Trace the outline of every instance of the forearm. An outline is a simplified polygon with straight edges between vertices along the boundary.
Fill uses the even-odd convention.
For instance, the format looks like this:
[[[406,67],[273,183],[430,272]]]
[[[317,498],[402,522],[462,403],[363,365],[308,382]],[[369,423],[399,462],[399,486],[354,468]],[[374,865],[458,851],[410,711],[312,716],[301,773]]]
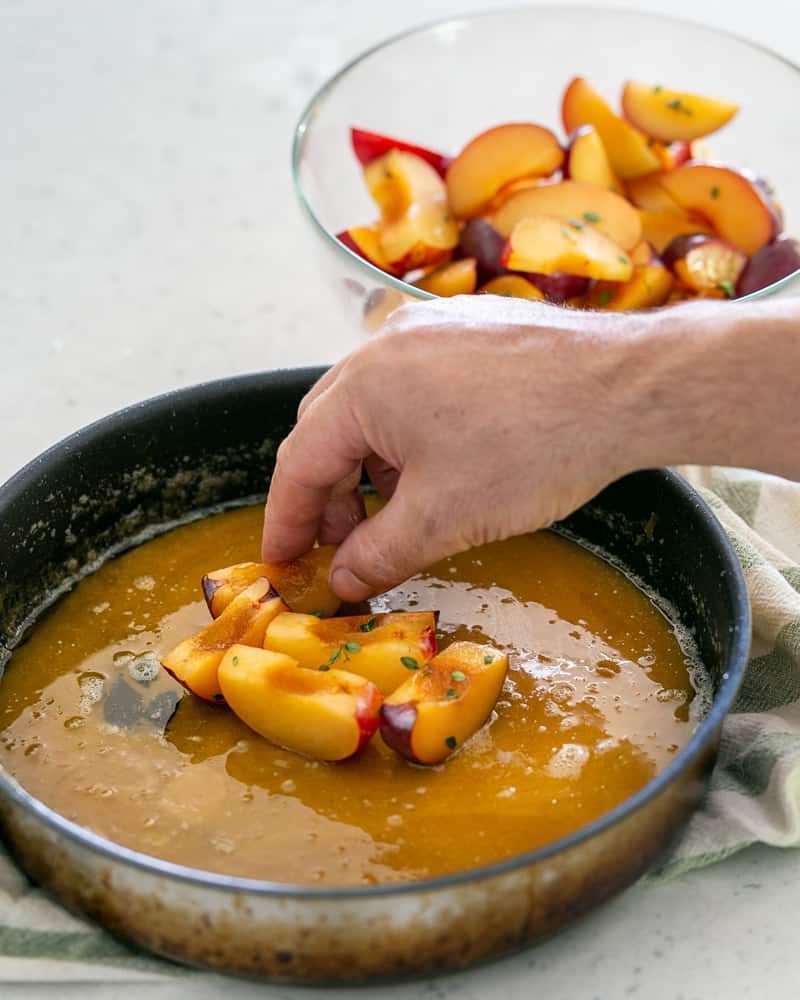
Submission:
[[[661,312],[640,334],[633,334],[620,374],[623,420],[628,430],[628,448],[632,466],[695,464],[714,464],[750,467],[800,480],[800,301],[782,301],[734,304],[700,303]]]

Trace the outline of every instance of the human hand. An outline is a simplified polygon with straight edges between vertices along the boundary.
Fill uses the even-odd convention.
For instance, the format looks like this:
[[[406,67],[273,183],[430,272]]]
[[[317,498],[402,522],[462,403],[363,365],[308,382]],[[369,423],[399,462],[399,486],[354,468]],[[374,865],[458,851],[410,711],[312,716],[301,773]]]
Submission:
[[[613,315],[567,310],[547,305],[486,296],[444,299],[401,307],[391,316],[382,333],[336,365],[314,386],[300,407],[298,424],[279,449],[265,514],[263,554],[268,561],[291,559],[315,543],[341,543],[331,570],[331,584],[342,599],[355,601],[393,586],[441,558],[470,547],[543,527],[570,513],[614,479],[644,463],[637,444],[640,414],[635,344],[656,320],[643,314]],[[390,500],[384,509],[367,521],[357,491],[362,462],[377,490]]]

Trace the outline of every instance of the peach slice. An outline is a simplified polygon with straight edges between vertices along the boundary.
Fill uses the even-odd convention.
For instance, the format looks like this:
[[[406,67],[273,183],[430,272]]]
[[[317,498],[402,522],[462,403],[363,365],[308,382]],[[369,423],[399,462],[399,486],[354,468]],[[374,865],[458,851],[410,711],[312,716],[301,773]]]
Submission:
[[[588,278],[622,281],[629,280],[633,272],[633,265],[630,258],[621,247],[592,227],[576,221],[570,222],[551,216],[543,215],[525,218],[514,226],[500,262],[512,270],[545,273],[563,272]]]
[[[661,184],[661,179],[666,172],[659,171],[652,174],[629,180],[626,185],[628,199],[639,209],[647,212],[659,214],[668,213],[684,214],[678,202],[670,196]]]
[[[161,663],[170,674],[192,693],[208,701],[217,702],[223,700],[217,674],[219,665],[226,650],[235,644],[261,647],[269,623],[279,614],[288,610],[280,598],[275,597],[268,579],[261,577],[235,596],[221,614],[198,633],[182,642],[163,657]]]
[[[351,757],[364,747],[378,727],[382,696],[374,685],[360,676],[338,669],[323,673],[305,670],[287,655],[236,644],[225,653],[218,671],[220,686],[227,705],[246,725],[272,743],[311,758],[327,761],[340,761]]]
[[[632,249],[641,239],[641,222],[637,211],[627,200],[607,189],[594,184],[570,180],[526,190],[511,197],[493,217],[492,224],[501,235],[508,237],[513,229],[520,220],[533,215],[548,215],[589,225],[626,250]]]
[[[582,125],[568,139],[564,168],[564,178],[591,183],[607,188],[620,195],[624,195],[622,183],[614,172],[601,138],[595,127],[591,125]]]
[[[724,166],[690,162],[663,176],[660,182],[667,192],[684,210],[698,213],[711,224],[720,237],[736,246],[750,256],[777,236],[777,224],[771,206],[758,186],[739,172]]]
[[[387,261],[380,250],[379,239],[379,229],[377,225],[366,227],[352,227],[337,234],[337,239],[349,249],[370,263],[384,271],[395,276],[400,276],[401,272]]]
[[[493,647],[469,642],[456,642],[440,653],[421,671],[410,677],[386,698],[380,712],[381,736],[386,744],[413,763],[434,766],[449,757],[483,726],[490,716],[502,688],[508,665],[508,657]]]
[[[466,258],[442,265],[413,283],[417,287],[438,296],[447,297],[463,294],[470,294],[475,291],[477,283],[477,264],[475,258]]]
[[[273,619],[264,636],[264,647],[291,656],[304,667],[324,672],[333,667],[343,668],[371,680],[385,695],[402,683],[410,670],[420,669],[436,652],[436,612],[399,612],[335,618],[321,620],[311,615],[282,614]]]
[[[413,144],[388,136],[357,128],[351,128],[351,141],[354,153],[361,164],[365,166],[394,149],[413,154],[424,160],[432,166],[443,179],[452,158],[424,147]]]
[[[263,563],[247,562],[213,571],[203,577],[201,582],[204,595],[212,616],[216,618],[228,605],[233,597],[260,577],[266,577],[280,596],[291,611],[328,616],[335,614],[341,602],[328,585],[328,576],[336,545],[317,546],[293,561],[282,563]]]
[[[725,125],[740,109],[736,104],[638,81],[628,81],[623,87],[621,103],[624,115],[635,127],[652,137],[663,142],[689,141],[709,135]]]
[[[737,286],[737,295],[743,296],[767,287],[783,278],[800,270],[800,247],[795,239],[783,238],[762,248],[752,257],[742,273]]]
[[[704,297],[719,298],[732,298],[736,296],[736,287],[748,261],[747,256],[734,246],[716,237],[698,234],[678,236],[668,245],[663,254],[664,262],[684,285]]]
[[[412,204],[433,201],[445,202],[446,190],[444,182],[431,165],[416,155],[393,148],[387,153],[369,163],[364,169],[364,178],[371,195],[379,207],[384,220],[398,219],[405,214]]]
[[[687,214],[679,210],[675,212],[657,213],[645,211],[640,212],[643,238],[649,242],[658,253],[662,253],[672,240],[679,235],[696,233],[712,235],[713,231],[708,224],[691,219]]]
[[[506,274],[490,280],[479,289],[479,294],[490,294],[508,297],[517,297],[527,299],[544,300],[544,295],[535,285],[520,275]]]
[[[648,144],[647,139],[629,123],[613,112],[607,103],[583,77],[575,77],[568,85],[562,98],[562,118],[565,130],[569,135],[583,125],[594,125],[602,140],[615,174],[624,181],[660,169],[660,161]]]
[[[448,200],[453,211],[459,218],[469,218],[477,215],[505,184],[522,178],[547,176],[560,167],[563,160],[563,152],[554,134],[548,129],[529,123],[511,123],[494,127],[480,134],[467,144],[449,166],[446,177]]]

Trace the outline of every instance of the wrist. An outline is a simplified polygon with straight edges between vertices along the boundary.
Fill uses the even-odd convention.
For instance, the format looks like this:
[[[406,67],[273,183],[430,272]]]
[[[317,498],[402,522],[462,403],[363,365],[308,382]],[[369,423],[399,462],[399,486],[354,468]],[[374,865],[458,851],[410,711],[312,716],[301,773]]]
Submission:
[[[771,303],[731,303],[699,302],[647,315],[632,338],[627,366],[626,421],[631,430],[629,454],[631,469],[657,465],[700,464],[742,465],[785,475],[798,475],[800,396],[800,325],[795,304],[778,301]]]

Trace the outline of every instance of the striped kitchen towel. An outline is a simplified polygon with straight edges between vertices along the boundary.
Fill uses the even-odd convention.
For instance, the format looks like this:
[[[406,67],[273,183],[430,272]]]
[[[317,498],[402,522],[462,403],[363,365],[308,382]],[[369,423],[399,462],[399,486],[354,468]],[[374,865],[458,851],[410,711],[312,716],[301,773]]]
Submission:
[[[686,467],[679,470],[701,494],[723,525],[742,564],[752,606],[753,634],[748,668],[738,698],[724,724],[719,759],[712,775],[710,793],[671,855],[648,878],[658,880],[714,863],[758,841],[776,847],[800,846],[800,484],[744,470]]]
[[[745,572],[753,609],[753,643],[748,671],[736,705],[724,724],[720,756],[712,777],[711,792],[671,854],[647,879],[655,882],[719,861],[756,841],[780,847],[800,846],[800,484],[741,470],[685,468],[680,470],[700,491],[728,532]],[[217,996],[218,977],[191,972],[120,943],[96,927],[66,912],[26,880],[0,848],[0,996],[13,983],[161,983],[177,977],[191,977],[193,996]]]

